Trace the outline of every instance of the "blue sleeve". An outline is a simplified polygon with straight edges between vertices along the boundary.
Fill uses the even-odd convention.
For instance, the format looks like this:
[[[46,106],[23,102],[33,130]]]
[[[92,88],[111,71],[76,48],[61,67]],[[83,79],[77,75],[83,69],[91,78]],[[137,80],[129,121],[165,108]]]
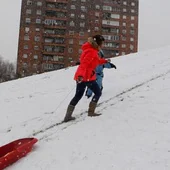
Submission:
[[[105,69],[106,68],[113,68],[110,63],[107,63],[103,65]]]

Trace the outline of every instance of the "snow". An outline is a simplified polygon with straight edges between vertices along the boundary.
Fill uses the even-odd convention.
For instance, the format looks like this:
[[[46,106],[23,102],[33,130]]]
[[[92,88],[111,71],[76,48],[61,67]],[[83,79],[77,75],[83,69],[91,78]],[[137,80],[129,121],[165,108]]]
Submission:
[[[65,114],[67,106],[75,92],[75,84],[73,77],[76,67],[61,70],[25,78],[5,83],[0,84],[1,121],[0,126],[0,146],[19,138],[30,137],[35,137],[39,139],[32,152],[18,162],[7,168],[9,170],[27,169],[36,170],[52,170],[56,169],[63,170],[158,170],[170,170],[170,138],[169,134],[170,130],[170,107],[169,103],[170,95],[170,59],[169,55],[170,51],[170,46],[162,48],[124,56],[112,59],[112,62],[117,66],[117,70],[113,69],[105,69],[104,90],[96,111],[103,114],[99,117],[93,118],[87,116],[87,110],[90,99],[83,97],[76,107],[74,114],[77,119],[74,121],[66,123],[61,123]]]

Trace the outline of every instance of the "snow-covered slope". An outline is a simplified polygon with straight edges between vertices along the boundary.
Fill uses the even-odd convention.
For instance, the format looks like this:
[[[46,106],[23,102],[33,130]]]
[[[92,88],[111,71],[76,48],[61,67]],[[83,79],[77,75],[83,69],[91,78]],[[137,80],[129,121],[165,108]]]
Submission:
[[[0,128],[0,146],[15,139],[34,136],[39,139],[39,141],[33,151],[29,155],[7,169],[12,170],[31,170],[53,170],[57,169],[62,170],[157,170],[170,170],[170,107],[169,103],[170,95],[170,55],[170,46],[162,48],[112,59],[112,62],[117,65],[117,70],[111,69],[105,69],[104,87],[103,94],[100,100],[97,108],[97,112],[101,112],[102,116],[95,118],[89,118],[86,113],[90,99],[83,98],[77,106],[74,114],[77,118],[76,121],[61,124],[66,111],[67,106],[75,92],[75,84],[73,77],[76,67],[61,70],[29,77],[22,79],[0,84],[0,100],[1,110],[0,115],[1,119]]]

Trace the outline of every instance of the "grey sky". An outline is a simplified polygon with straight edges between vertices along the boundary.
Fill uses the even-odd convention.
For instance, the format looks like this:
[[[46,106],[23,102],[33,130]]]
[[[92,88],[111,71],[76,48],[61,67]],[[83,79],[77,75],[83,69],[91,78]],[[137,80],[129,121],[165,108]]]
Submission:
[[[144,50],[160,47],[161,46],[170,45],[170,24],[169,20],[170,12],[169,8],[170,6],[170,0],[139,0],[140,4],[139,19],[139,51]],[[20,14],[21,0],[6,0],[1,2],[0,9],[0,54],[3,58],[8,60],[12,62],[17,60],[17,55],[19,27]]]
[[[162,46],[170,45],[170,18],[169,20],[170,12],[169,8],[170,6],[170,0],[139,0],[140,4],[139,23],[139,51],[144,50],[161,47]]]

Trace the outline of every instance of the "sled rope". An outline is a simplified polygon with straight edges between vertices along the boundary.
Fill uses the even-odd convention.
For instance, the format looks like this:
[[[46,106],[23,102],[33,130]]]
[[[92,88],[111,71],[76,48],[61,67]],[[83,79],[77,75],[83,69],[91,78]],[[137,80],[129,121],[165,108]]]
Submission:
[[[57,111],[64,102],[75,88],[75,85],[68,93],[64,98],[57,106],[52,112],[49,113],[52,114],[56,112],[57,112]],[[42,128],[42,126],[43,128],[46,123],[47,122],[50,120],[51,116],[48,116],[46,120],[44,122],[40,128],[41,130]]]

